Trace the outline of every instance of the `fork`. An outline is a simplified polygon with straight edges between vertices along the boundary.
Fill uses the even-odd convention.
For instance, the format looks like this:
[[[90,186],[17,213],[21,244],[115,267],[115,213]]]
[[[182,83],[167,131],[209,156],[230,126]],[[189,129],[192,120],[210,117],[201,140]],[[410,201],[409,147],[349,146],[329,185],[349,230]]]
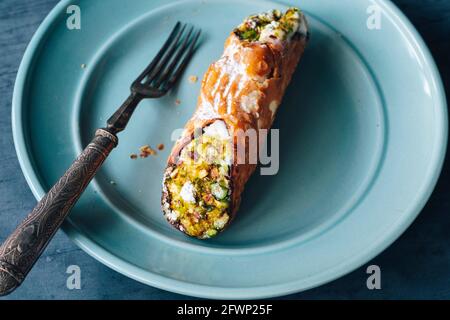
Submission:
[[[174,86],[194,53],[201,31],[191,26],[177,22],[163,46],[152,61],[130,86],[131,94],[122,105],[107,121],[106,127],[97,130],[93,139],[65,173],[43,198],[38,203],[28,216],[5,241],[0,248],[0,296],[9,294],[21,284],[69,213],[69,212],[112,150],[117,146],[118,142],[117,134],[125,129],[135,109],[142,100],[148,98],[159,98],[167,94]]]

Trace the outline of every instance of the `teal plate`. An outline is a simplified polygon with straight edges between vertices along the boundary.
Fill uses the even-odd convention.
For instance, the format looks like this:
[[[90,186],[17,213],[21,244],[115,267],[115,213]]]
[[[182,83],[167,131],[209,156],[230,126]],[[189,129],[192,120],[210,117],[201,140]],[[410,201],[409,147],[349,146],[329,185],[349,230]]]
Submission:
[[[251,0],[183,1],[114,0],[104,1],[61,1],[39,28],[27,50],[18,74],[13,100],[13,127],[16,148],[23,172],[35,196],[39,199],[60,176],[110,114],[127,96],[130,83],[154,55],[177,20],[193,23],[204,30],[202,44],[176,90],[163,99],[142,102],[126,131],[120,135],[120,143],[74,209],[63,228],[72,240],[96,259],[131,278],[156,287],[193,296],[213,298],[258,298],[279,296],[311,288],[340,277],[367,262],[393,242],[410,224],[424,206],[438,178],[446,149],[447,125],[446,104],[441,81],[432,57],[418,34],[399,10],[388,1],[345,0],[306,0],[283,3]],[[200,83],[189,84],[188,75],[202,76],[209,64],[220,56],[226,36],[247,14],[295,4],[303,8],[310,22],[311,41],[284,100],[275,124],[280,130],[280,170],[276,176],[254,175],[248,184],[238,217],[226,232],[208,242],[188,238],[168,225],[159,210],[162,173],[171,145],[171,131],[182,126],[194,111]],[[167,148],[155,157],[133,161],[128,157],[142,145],[164,143]],[[67,7],[76,3],[81,9],[81,30],[66,29]],[[366,23],[374,4],[381,11],[381,29],[370,30]]]

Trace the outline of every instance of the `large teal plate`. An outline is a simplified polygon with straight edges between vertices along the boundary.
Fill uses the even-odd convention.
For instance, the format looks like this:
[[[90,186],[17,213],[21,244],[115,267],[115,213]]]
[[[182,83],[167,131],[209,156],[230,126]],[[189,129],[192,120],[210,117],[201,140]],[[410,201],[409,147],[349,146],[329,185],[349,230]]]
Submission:
[[[303,7],[310,21],[311,41],[281,107],[275,126],[281,130],[280,170],[276,176],[253,176],[248,185],[238,217],[228,231],[210,241],[191,240],[167,225],[160,210],[160,184],[173,130],[182,126],[194,110],[200,83],[190,84],[188,75],[202,76],[209,64],[220,56],[227,33],[248,14],[285,6],[281,3],[253,0],[181,1],[116,0],[102,1],[62,1],[51,13],[37,32],[27,50],[18,74],[13,100],[13,125],[16,148],[23,171],[35,196],[39,199],[64,171],[105,120],[127,95],[130,82],[153,56],[177,20],[194,23],[204,30],[203,42],[177,89],[168,97],[142,103],[126,131],[120,135],[120,143],[72,212],[64,227],[65,232],[84,250],[113,269],[144,283],[175,292],[208,298],[256,298],[277,296],[304,290],[338,278],[368,261],[392,243],[410,224],[424,206],[438,178],[446,149],[447,124],[446,103],[440,78],[430,53],[417,33],[401,12],[388,1],[345,0],[305,0],[286,3]],[[142,145],[163,143],[168,147],[156,157],[133,161],[128,157]],[[76,3],[81,9],[81,30],[66,29],[67,7]],[[381,11],[381,29],[370,30],[366,23],[374,4]]]

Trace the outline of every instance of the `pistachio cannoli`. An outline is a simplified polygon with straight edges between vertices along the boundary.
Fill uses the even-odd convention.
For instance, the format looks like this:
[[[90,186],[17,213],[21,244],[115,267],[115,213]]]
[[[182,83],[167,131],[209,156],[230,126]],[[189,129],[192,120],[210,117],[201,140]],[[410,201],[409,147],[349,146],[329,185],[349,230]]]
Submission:
[[[246,145],[245,138],[237,134],[238,131],[270,129],[282,98],[305,48],[308,38],[308,26],[304,15],[298,8],[290,8],[284,14],[277,10],[250,16],[232,32],[226,41],[223,56],[211,65],[204,76],[196,111],[186,125],[181,137],[175,144],[168,161],[163,180],[162,209],[167,220],[178,229],[188,235],[202,239],[209,238],[224,230],[235,216],[238,209],[244,187],[257,165],[248,161],[248,155],[240,156],[236,154],[237,147]]]

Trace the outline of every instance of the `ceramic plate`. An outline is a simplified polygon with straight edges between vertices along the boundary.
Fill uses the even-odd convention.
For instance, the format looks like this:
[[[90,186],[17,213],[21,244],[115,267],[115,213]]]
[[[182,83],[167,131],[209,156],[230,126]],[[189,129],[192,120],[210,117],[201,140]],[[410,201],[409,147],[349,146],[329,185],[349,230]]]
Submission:
[[[387,1],[345,0],[311,0],[276,2],[247,0],[185,1],[111,0],[107,1],[60,1],[39,28],[27,50],[18,74],[13,100],[13,123],[15,143],[22,169],[35,196],[39,199],[61,175],[108,117],[128,95],[130,83],[156,53],[176,21],[190,22],[204,30],[202,44],[176,90],[163,99],[142,102],[126,131],[119,135],[120,143],[74,209],[63,229],[81,248],[100,261],[123,274],[149,285],[184,294],[212,298],[257,298],[279,296],[311,288],[340,277],[367,262],[394,241],[410,224],[424,206],[438,178],[445,153],[447,126],[446,105],[441,82],[434,62],[419,35],[399,10]],[[310,22],[311,41],[286,95],[274,127],[280,129],[280,165],[278,174],[273,176],[254,175],[247,186],[238,218],[225,233],[207,242],[188,238],[167,224],[159,208],[162,173],[171,145],[171,131],[183,126],[194,110],[200,85],[188,82],[189,75],[202,76],[209,64],[220,56],[228,33],[247,15],[275,8],[283,9],[289,5],[302,6]],[[148,159],[131,160],[129,155],[145,144],[153,145],[166,144],[166,150]],[[81,8],[81,30],[69,30],[66,26],[67,8],[72,3]],[[367,21],[376,12],[380,13],[380,29],[368,28]]]

